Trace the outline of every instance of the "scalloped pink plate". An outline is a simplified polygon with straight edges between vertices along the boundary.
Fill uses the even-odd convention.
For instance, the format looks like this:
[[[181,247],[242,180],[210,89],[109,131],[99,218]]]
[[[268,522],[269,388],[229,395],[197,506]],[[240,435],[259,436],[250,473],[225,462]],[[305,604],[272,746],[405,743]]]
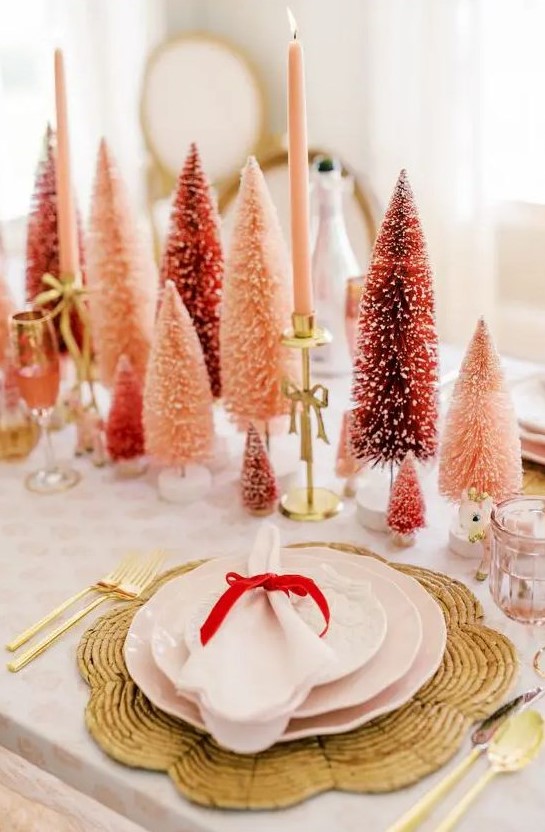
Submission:
[[[373,582],[373,589],[384,582],[394,584],[400,590],[404,605],[388,614],[388,633],[381,650],[366,666],[367,672],[357,671],[341,680],[315,688],[289,724],[280,741],[320,734],[336,733],[349,730],[402,705],[431,677],[440,664],[446,641],[446,627],[440,607],[417,581],[372,558],[366,558],[317,547],[303,550],[282,550],[282,556],[291,571],[317,568],[320,563],[329,563],[344,575]],[[182,587],[189,581],[194,591],[202,591],[209,583],[209,575],[230,570],[241,559],[223,558],[207,562],[197,569],[166,584],[135,614],[125,645],[125,656],[129,673],[136,683],[157,707],[202,729],[203,721],[197,704],[178,695],[172,683],[155,664],[151,648],[152,634],[164,605],[179,597]],[[407,637],[415,607],[421,620],[424,637],[418,636],[416,650]],[[341,691],[335,690],[336,686],[344,686]],[[357,675],[363,675],[364,685]]]

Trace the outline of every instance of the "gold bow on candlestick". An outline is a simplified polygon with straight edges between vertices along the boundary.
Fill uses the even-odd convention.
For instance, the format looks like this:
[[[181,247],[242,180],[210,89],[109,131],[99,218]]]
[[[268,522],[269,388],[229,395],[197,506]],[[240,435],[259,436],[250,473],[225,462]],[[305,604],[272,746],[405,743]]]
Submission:
[[[328,390],[321,384],[316,384],[309,390],[300,389],[288,379],[283,382],[283,393],[291,401],[289,434],[298,434],[297,423],[298,404],[301,403],[301,446],[300,459],[305,462],[312,458],[312,451],[310,431],[310,410],[314,411],[317,422],[317,438],[329,444],[323,420],[322,409],[328,407]],[[306,423],[308,419],[308,427]]]
[[[88,383],[92,407],[98,410],[95,396],[92,375],[91,363],[92,362],[90,324],[84,298],[88,296],[88,290],[82,286],[79,277],[74,274],[67,274],[59,278],[47,273],[42,276],[42,282],[49,288],[42,291],[35,297],[33,302],[35,306],[44,306],[51,303],[55,304],[49,315],[53,318],[59,317],[59,330],[76,367],[78,387],[81,391],[81,386],[84,382]],[[82,333],[82,345],[80,346],[72,331],[72,313],[77,315],[81,323]]]
[[[294,313],[292,317],[294,329],[283,336],[282,342],[285,346],[300,350],[302,365],[302,384],[300,388],[290,380],[285,380],[282,387],[284,395],[290,400],[290,434],[297,433],[297,415],[300,415],[300,459],[305,463],[306,473],[306,484],[304,488],[295,488],[283,496],[280,502],[280,511],[290,519],[303,520],[320,520],[335,515],[343,506],[337,494],[324,488],[318,488],[314,486],[311,412],[314,412],[317,423],[317,438],[329,444],[324,424],[322,410],[328,406],[328,390],[323,384],[311,385],[310,374],[310,350],[328,343],[332,337],[324,330],[316,327],[313,315],[302,315]]]

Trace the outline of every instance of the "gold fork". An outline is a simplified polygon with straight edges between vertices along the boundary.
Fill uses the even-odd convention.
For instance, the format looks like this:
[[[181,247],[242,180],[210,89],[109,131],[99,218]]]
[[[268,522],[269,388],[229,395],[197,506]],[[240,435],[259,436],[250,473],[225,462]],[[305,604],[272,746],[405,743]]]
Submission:
[[[7,665],[8,671],[17,672],[42,653],[61,636],[101,604],[108,600],[129,600],[139,597],[151,583],[157,574],[165,558],[165,554],[158,550],[148,558],[137,561],[125,576],[123,580],[109,592],[104,593],[51,632],[48,636]]]
[[[128,553],[117,567],[94,584],[83,589],[65,601],[30,627],[16,637],[6,646],[7,650],[13,652],[28,641],[48,624],[60,615],[69,607],[93,591],[109,591],[126,577],[130,569],[137,561],[138,555],[134,553]]]

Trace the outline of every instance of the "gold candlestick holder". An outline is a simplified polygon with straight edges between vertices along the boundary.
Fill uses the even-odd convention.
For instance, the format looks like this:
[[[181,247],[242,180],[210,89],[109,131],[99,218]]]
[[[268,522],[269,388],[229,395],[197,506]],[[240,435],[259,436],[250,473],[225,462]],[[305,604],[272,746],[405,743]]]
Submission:
[[[331,342],[331,334],[324,329],[317,327],[314,314],[304,315],[293,313],[292,318],[293,328],[284,334],[282,342],[287,347],[300,350],[302,363],[302,388],[298,388],[292,381],[284,380],[283,391],[291,403],[290,424],[289,433],[300,433],[300,458],[306,465],[306,486],[292,489],[280,499],[279,511],[290,519],[302,521],[317,521],[336,515],[342,508],[342,502],[338,495],[331,491],[314,485],[312,420],[310,412],[314,412],[317,424],[317,438],[329,444],[323,421],[322,410],[328,406],[328,389],[322,384],[311,385],[310,360],[310,350]],[[300,424],[300,432],[297,426],[298,415]]]

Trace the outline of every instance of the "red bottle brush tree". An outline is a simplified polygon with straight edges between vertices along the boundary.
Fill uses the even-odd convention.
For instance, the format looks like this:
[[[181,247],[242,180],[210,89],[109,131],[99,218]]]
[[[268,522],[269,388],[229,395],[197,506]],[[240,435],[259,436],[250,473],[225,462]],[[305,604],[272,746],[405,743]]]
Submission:
[[[152,252],[143,245],[130,209],[128,196],[114,159],[104,139],[99,148],[90,215],[88,241],[88,278],[90,290],[90,313],[100,379],[107,387],[112,385],[119,357],[125,354],[130,360],[133,368],[143,383],[151,341],[155,314],[157,278]]]
[[[267,428],[272,420],[289,412],[290,402],[281,389],[283,380],[297,378],[295,351],[282,346],[281,335],[288,327],[290,319],[289,262],[277,215],[260,168],[255,158],[250,157],[242,173],[231,246],[226,265],[220,332],[222,384],[224,406],[239,428],[246,429],[251,420],[262,431]]]
[[[439,469],[439,489],[442,495],[458,503],[465,489],[476,488],[478,492],[490,495],[496,503],[520,492],[522,488],[522,471],[520,435],[515,411],[503,374],[499,357],[485,321],[481,317],[466,353],[454,389],[446,420],[441,447]]]
[[[397,538],[400,543],[411,543],[415,533],[426,526],[425,503],[412,454],[408,454],[402,462],[392,488],[387,513],[387,525]]]
[[[259,515],[269,514],[273,511],[279,496],[279,489],[273,469],[265,448],[254,425],[250,423],[247,433],[241,478],[241,490],[243,506],[250,512]]]
[[[437,447],[438,391],[438,349],[435,319],[433,277],[420,220],[406,172],[402,170],[375,242],[365,288],[360,305],[352,391],[354,406],[350,434],[352,450],[356,458],[373,464],[400,463],[410,451],[418,460],[427,460],[435,455]]]
[[[25,289],[26,299],[31,303],[37,295],[48,288],[43,282],[43,276],[47,273],[60,278],[59,263],[59,247],[57,221],[56,167],[55,154],[55,134],[48,124],[45,138],[43,155],[38,165],[27,228]],[[80,220],[78,213],[78,239],[80,268],[85,282],[85,268],[83,238]],[[81,327],[78,316],[74,314],[72,328],[77,340],[81,343]],[[60,348],[65,351],[66,347],[57,327]],[[43,308],[51,308],[56,304],[52,302],[49,306]]]
[[[4,249],[2,236],[0,232],[0,365],[5,359],[7,350],[9,343],[9,316],[14,312],[14,303],[12,295],[7,283],[7,266]]]
[[[111,459],[115,462],[135,459],[142,456],[145,451],[143,420],[142,412],[143,408],[143,399],[141,382],[134,370],[128,357],[121,355],[116,370],[112,401],[106,425],[106,435],[107,449]]]
[[[216,399],[221,393],[219,341],[220,308],[223,272],[224,268],[218,214],[196,145],[192,144],[184,166],[179,178],[174,196],[168,236],[162,261],[160,277],[161,287],[168,280],[172,280],[193,322],[202,347],[213,395]]]

